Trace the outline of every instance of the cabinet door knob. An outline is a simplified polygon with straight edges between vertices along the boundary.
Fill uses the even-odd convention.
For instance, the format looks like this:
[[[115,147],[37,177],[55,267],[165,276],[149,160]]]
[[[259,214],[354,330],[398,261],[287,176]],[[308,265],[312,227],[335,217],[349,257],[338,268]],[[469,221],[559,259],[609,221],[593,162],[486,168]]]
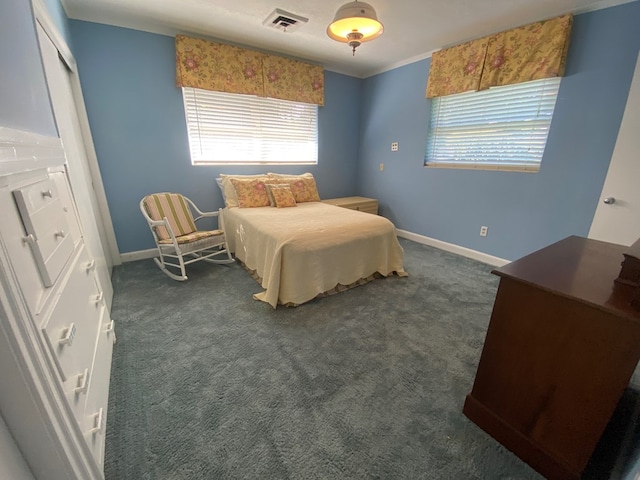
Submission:
[[[65,234],[64,230],[59,230],[54,233],[54,236],[57,237],[64,238],[66,236],[66,232]]]
[[[50,190],[46,190],[41,192],[42,197],[47,197],[52,198],[52,191]]]
[[[606,197],[603,201],[605,204],[610,205],[615,203],[616,201],[617,200],[613,197]]]
[[[86,271],[89,272],[93,270],[95,268],[96,264],[95,260],[91,260],[91,261],[87,263],[86,267]]]

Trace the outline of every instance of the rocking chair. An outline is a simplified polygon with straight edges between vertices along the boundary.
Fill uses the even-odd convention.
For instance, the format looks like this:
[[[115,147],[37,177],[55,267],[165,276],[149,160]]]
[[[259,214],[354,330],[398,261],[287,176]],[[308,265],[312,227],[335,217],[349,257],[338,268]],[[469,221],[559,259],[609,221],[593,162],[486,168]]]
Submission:
[[[202,260],[212,263],[225,264],[234,262],[225,240],[223,217],[221,209],[215,212],[201,212],[192,201],[181,194],[164,192],[152,194],[144,197],[140,202],[140,210],[147,221],[153,235],[159,254],[154,260],[158,266],[166,275],[175,280],[182,281],[187,280],[185,266],[194,262]],[[194,222],[207,217],[217,217],[218,228],[214,230],[198,230]],[[179,274],[173,273],[169,268],[179,270]],[[194,219],[192,211],[199,215]]]

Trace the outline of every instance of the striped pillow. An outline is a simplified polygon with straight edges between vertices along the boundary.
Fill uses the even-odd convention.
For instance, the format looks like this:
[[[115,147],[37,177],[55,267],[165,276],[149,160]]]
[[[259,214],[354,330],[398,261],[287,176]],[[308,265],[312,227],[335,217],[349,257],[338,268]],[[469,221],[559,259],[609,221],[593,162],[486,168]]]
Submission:
[[[150,218],[157,221],[167,217],[169,225],[175,236],[180,236],[189,234],[197,230],[190,210],[185,199],[182,195],[174,193],[160,193],[150,195],[146,197],[143,203],[145,209]],[[164,226],[156,227],[156,234],[160,240],[171,239],[170,234]]]

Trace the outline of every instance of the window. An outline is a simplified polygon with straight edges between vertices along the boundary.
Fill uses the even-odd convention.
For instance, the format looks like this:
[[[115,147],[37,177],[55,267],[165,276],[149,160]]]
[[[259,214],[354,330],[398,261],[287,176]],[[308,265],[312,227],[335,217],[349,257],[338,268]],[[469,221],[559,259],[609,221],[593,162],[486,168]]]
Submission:
[[[237,94],[219,92],[183,87],[183,95],[192,165],[215,164],[317,164],[318,153],[317,130],[317,105]]]
[[[500,87],[478,92],[469,92],[432,99],[430,125],[428,133],[425,165],[432,166],[508,170],[538,171],[544,150],[561,79],[557,77]]]

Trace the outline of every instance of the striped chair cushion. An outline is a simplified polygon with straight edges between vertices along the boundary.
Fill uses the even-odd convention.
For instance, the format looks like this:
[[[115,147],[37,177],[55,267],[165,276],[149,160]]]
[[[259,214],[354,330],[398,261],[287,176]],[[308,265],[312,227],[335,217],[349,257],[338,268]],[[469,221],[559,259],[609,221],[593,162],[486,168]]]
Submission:
[[[176,236],[176,240],[178,244],[183,244],[192,243],[203,239],[221,235],[223,234],[223,230],[212,230],[210,231],[198,231],[187,234],[186,235]],[[157,243],[162,244],[171,244],[172,240],[170,238],[166,240],[161,240]]]
[[[150,195],[146,197],[143,203],[145,209],[150,218],[157,221],[167,217],[168,222],[171,229],[176,237],[187,235],[196,231],[196,227],[188,205],[186,201],[182,195],[174,193],[160,193]],[[156,232],[160,240],[170,240],[170,234],[164,226],[156,227]]]

